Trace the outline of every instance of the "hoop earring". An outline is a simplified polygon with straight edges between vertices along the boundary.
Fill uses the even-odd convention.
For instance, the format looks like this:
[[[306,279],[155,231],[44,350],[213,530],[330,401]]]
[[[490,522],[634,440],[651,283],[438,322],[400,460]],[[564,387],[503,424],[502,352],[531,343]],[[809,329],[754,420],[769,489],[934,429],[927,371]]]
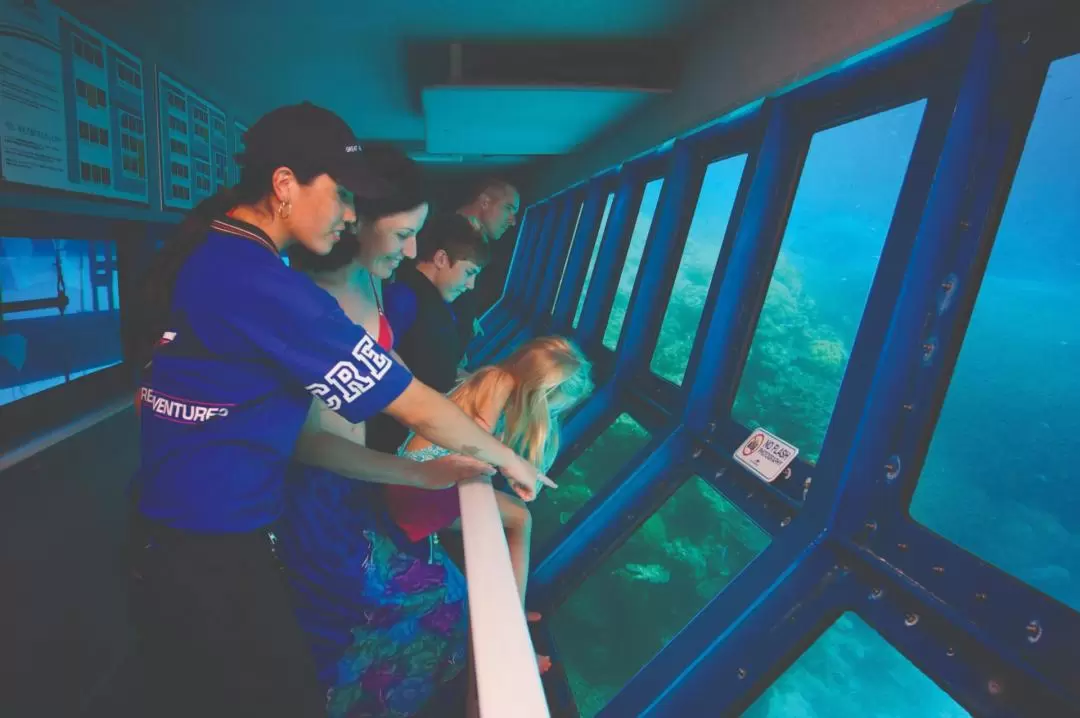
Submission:
[[[291,201],[286,201],[281,203],[278,208],[278,214],[281,219],[286,219],[290,217],[292,208],[291,205]]]

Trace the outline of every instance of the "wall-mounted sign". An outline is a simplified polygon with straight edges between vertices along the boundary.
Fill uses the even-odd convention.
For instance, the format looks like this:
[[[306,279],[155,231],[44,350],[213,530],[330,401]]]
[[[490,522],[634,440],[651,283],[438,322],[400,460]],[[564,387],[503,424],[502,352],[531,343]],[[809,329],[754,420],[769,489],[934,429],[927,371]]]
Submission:
[[[224,113],[192,91],[163,72],[158,72],[159,123],[161,156],[163,205],[170,208],[190,209],[227,184],[227,148]]]
[[[239,183],[242,164],[237,157],[245,151],[244,136],[248,130],[247,126],[238,122],[234,122],[233,127],[234,132],[233,139],[234,155],[232,165],[232,180],[233,184]]]
[[[0,134],[0,176],[7,181],[107,197],[148,202],[146,142],[145,81],[142,61],[45,0],[30,2],[0,2]]]

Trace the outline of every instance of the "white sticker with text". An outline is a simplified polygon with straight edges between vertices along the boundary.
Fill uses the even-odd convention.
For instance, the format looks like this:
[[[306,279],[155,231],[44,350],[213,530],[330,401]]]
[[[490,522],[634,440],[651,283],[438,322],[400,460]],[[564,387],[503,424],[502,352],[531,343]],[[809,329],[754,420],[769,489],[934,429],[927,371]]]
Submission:
[[[775,481],[798,455],[798,448],[783,441],[774,435],[762,429],[755,429],[747,439],[734,453],[735,460],[768,483]]]

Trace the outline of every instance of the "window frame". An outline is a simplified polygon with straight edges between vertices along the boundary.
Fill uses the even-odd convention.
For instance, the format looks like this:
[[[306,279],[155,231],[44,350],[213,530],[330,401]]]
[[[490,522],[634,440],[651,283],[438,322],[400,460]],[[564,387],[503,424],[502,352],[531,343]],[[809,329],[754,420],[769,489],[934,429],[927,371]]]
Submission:
[[[600,226],[608,198],[614,191],[612,184],[616,173],[609,173],[607,177],[590,183],[585,188],[580,217],[568,248],[568,252],[549,317],[552,331],[561,332],[570,331],[574,313],[580,298],[593,248],[596,244]]]
[[[623,165],[620,175],[620,183],[615,195],[603,237],[575,336],[588,353],[611,363],[619,349],[612,351],[603,346],[602,339],[615,298],[640,210],[645,187],[650,182],[661,179],[667,184],[666,175],[671,165],[672,149],[665,148]],[[646,250],[654,235],[651,225],[646,243]],[[656,225],[655,214],[652,225]]]
[[[681,167],[674,168],[672,181],[685,185],[672,191],[674,198],[658,209],[658,218],[653,224],[663,222],[658,231],[658,245],[643,263],[647,276],[640,277],[630,304],[636,313],[627,322],[632,329],[625,348],[620,349],[620,358],[626,357],[619,369],[620,376],[632,377],[633,383],[654,380],[664,387],[658,390],[666,401],[683,406],[689,397],[689,388],[697,370],[707,317],[712,314],[750,186],[751,172],[763,131],[762,116],[756,112],[741,118],[720,137],[706,136],[697,141],[693,138],[677,145],[677,160],[682,159]],[[721,242],[721,248],[707,291],[706,298],[687,360],[683,383],[679,386],[658,376],[651,368],[666,310],[685,251],[700,194],[709,166],[743,154],[747,156],[736,197]]]
[[[982,179],[971,162],[972,141],[983,141],[985,132],[1016,138],[1027,130],[1026,110],[1001,120],[1003,104],[986,98],[1025,94],[1023,59],[1032,46],[1051,48],[1056,59],[1080,44],[1059,26],[1066,3],[1048,1],[1032,7],[998,0],[993,5],[962,8],[934,26],[776,98],[749,114],[760,117],[763,138],[748,158],[749,185],[732,241],[726,237],[723,281],[714,280],[688,369],[709,366],[714,370],[684,381],[687,406],[680,407],[672,385],[636,371],[633,381],[607,381],[583,407],[572,427],[577,440],[588,441],[624,409],[644,399],[664,408],[669,417],[667,436],[653,434],[654,450],[639,466],[618,476],[569,522],[561,539],[540,560],[531,587],[530,606],[547,612],[651,513],[672,472],[689,460],[703,463],[697,471],[729,499],[773,534],[775,542],[641,670],[604,709],[604,714],[689,714],[708,700],[714,711],[735,711],[750,704],[815,639],[842,611],[852,610],[969,711],[1019,714],[1032,699],[1063,707],[1077,695],[1060,667],[1075,657],[1075,646],[1040,635],[1039,645],[1023,640],[1028,613],[1080,633],[1080,616],[909,521],[897,507],[897,491],[907,479],[883,482],[881,447],[897,424],[931,430],[954,358],[946,351],[926,392],[929,406],[900,404],[883,378],[904,376],[920,343],[901,349],[894,344],[898,325],[908,329],[934,286],[920,252],[959,210],[959,188],[975,176],[977,232],[987,247],[996,226],[994,203],[1007,197],[1009,153],[996,145],[1001,169]],[[813,133],[921,99],[927,106],[820,457],[816,467],[795,465],[788,487],[768,486],[731,465],[730,455],[746,433],[727,418],[738,381]],[[607,277],[603,289],[590,287],[579,333],[592,357],[619,379],[626,349],[653,343],[651,325],[640,332],[649,340],[627,342],[625,329],[615,354],[599,348],[598,318],[608,311],[616,277]],[[623,178],[615,203],[624,203],[620,218],[605,233],[596,275],[618,266],[615,246],[629,237],[637,206],[627,227],[626,197],[643,186]],[[645,278],[639,273],[629,311],[666,293],[668,267],[654,290],[640,290]],[[754,301],[753,321],[731,322],[736,301]],[[700,132],[701,144],[723,141],[725,131],[709,128]],[[987,693],[987,678],[1010,685],[1009,695]],[[955,312],[954,340],[958,343],[969,308]],[[1043,29],[1041,44],[1029,42],[1023,22]],[[756,287],[747,279],[764,261],[769,269]],[[1031,666],[1048,681],[1037,684],[1020,665]],[[978,256],[969,250],[964,262],[977,273]],[[556,649],[542,625],[539,645]],[[678,230],[658,241],[673,247]],[[761,646],[761,632],[771,632],[775,640]],[[564,684],[556,696],[569,696]]]

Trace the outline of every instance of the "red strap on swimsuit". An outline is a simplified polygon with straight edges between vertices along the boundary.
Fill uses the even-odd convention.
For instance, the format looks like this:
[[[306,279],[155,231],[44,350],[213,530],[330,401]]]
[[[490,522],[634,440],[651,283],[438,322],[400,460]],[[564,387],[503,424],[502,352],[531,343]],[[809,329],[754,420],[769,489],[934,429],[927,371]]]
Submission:
[[[369,274],[379,318],[379,331],[376,340],[380,347],[388,352],[392,350],[394,341],[393,329],[389,321],[385,316],[374,279],[374,277]]]
[[[377,339],[377,343],[386,351],[391,351],[394,343],[392,326],[380,309],[379,314],[379,331]]]

